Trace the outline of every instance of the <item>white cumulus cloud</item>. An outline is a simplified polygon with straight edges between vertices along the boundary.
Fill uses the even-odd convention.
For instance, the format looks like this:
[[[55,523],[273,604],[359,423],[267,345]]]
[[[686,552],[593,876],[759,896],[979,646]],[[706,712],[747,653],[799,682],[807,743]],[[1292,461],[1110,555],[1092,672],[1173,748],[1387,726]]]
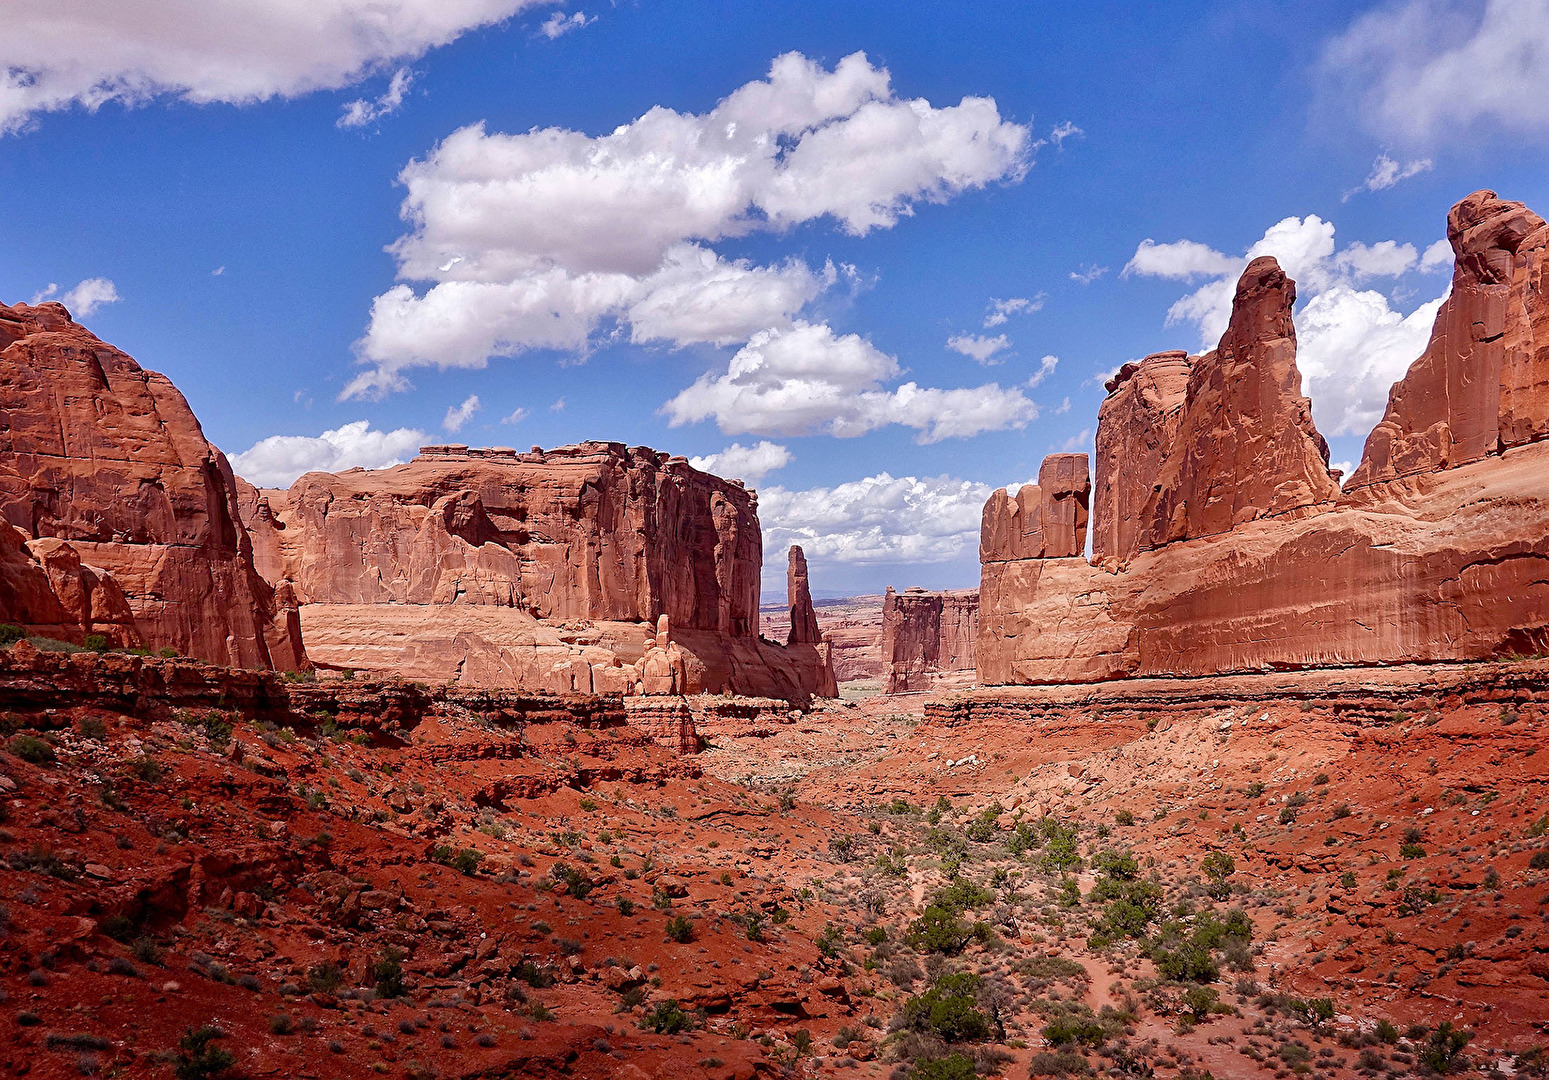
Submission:
[[[193,103],[245,104],[349,86],[396,63],[413,60],[475,28],[497,23],[540,0],[71,0],[10,0],[5,6],[5,33],[0,36],[0,133],[19,130],[43,113],[80,106],[93,111],[111,102],[134,107],[164,96]]]
[[[303,474],[312,471],[336,472],[355,467],[380,468],[398,464],[411,457],[426,440],[425,431],[403,428],[387,431],[373,430],[367,420],[359,420],[325,432],[317,437],[274,435],[260,441],[246,451],[230,456],[231,465],[236,473],[258,487],[287,487]]]
[[[1520,135],[1541,135],[1549,130],[1549,0],[1413,0],[1383,5],[1355,19],[1349,28],[1326,46],[1322,59],[1323,92],[1331,111],[1343,118],[1354,112],[1374,135],[1417,145],[1455,143],[1461,135],[1490,127]]]
[[[985,335],[962,334],[951,337],[947,342],[948,348],[983,365],[990,365],[1002,363],[994,357],[1010,347],[1011,342],[1007,335],[1003,333],[992,337]]]
[[[632,341],[728,344],[768,327],[782,328],[839,275],[831,265],[816,270],[795,257],[772,267],[725,259],[708,245],[720,240],[826,218],[852,236],[891,226],[921,203],[938,202],[993,182],[1020,180],[1033,152],[1026,127],[1002,119],[993,99],[972,96],[945,107],[896,95],[887,72],[856,52],[829,69],[794,52],[775,59],[766,78],[739,87],[705,114],[680,113],[660,106],[602,136],[551,127],[518,134],[490,133],[480,123],[460,129],[401,172],[409,231],[391,247],[403,282],[377,297],[357,353],[368,370],[349,383],[343,397],[375,395],[408,386],[403,371],[416,366],[478,368],[489,359],[540,347],[582,353],[604,323],[627,328]]]
[[[725,374],[708,373],[666,403],[663,409],[673,427],[713,418],[725,434],[794,435],[821,433],[852,438],[894,423],[917,429],[920,444],[1022,426],[1037,417],[1037,406],[1017,389],[992,383],[974,388],[950,389],[923,388],[910,381],[890,390],[883,385],[902,374],[896,359],[855,334],[836,335],[828,325],[797,322],[787,330],[771,328],[757,333],[731,359]]]
[[[57,284],[51,283],[32,297],[31,304],[37,304],[47,300],[55,299],[64,304],[75,319],[87,318],[106,304],[119,302],[121,298],[114,283],[109,278],[93,277],[81,281],[72,289],[59,293]]]
[[[461,430],[472,417],[482,407],[479,397],[475,394],[468,397],[460,405],[449,407],[443,420],[443,429],[454,434]]]
[[[766,552],[780,553],[793,543],[802,545],[807,555],[846,564],[935,563],[966,556],[976,551],[983,507],[992,490],[988,484],[951,477],[894,476],[886,472],[830,487],[792,490],[777,486],[761,489],[758,500]]]
[[[1356,241],[1339,249],[1333,224],[1311,215],[1304,218],[1290,217],[1275,224],[1241,256],[1231,257],[1190,240],[1165,246],[1142,242],[1126,272],[1182,280],[1204,275],[1212,278],[1170,306],[1168,323],[1192,323],[1198,328],[1200,350],[1213,349],[1228,324],[1237,278],[1250,259],[1272,254],[1297,284],[1300,307],[1295,317],[1298,341],[1298,363],[1319,429],[1326,435],[1363,435],[1382,417],[1390,387],[1424,350],[1441,299],[1422,304],[1408,314],[1395,310],[1388,295],[1362,286],[1376,279],[1397,279],[1415,270],[1429,271],[1451,260],[1445,240],[1420,255],[1412,244],[1384,241],[1369,245]]]
[[[720,476],[739,479],[752,484],[773,471],[782,468],[795,458],[786,447],[764,439],[747,448],[735,442],[718,452],[709,455],[689,457],[690,463],[697,469]]]

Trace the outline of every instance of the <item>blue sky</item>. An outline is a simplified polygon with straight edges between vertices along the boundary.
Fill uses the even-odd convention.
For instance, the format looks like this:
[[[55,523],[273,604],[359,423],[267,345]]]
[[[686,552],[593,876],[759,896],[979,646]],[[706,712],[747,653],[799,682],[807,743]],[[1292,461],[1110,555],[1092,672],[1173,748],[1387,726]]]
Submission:
[[[1208,347],[1247,254],[1276,253],[1300,283],[1304,375],[1335,461],[1354,461],[1393,380],[1420,351],[1451,265],[1440,241],[1449,205],[1477,187],[1548,207],[1549,0],[1120,4],[524,4],[519,0],[194,0],[73,3],[70,23],[44,0],[22,0],[0,52],[0,301],[64,298],[92,330],[173,379],[240,472],[277,484],[304,468],[386,464],[422,441],[545,447],[591,438],[650,445],[750,479],[761,492],[770,588],[783,587],[784,543],[804,543],[820,594],[976,583],[978,510],[990,488],[1029,480],[1046,452],[1089,448],[1105,373],[1150,351]]]

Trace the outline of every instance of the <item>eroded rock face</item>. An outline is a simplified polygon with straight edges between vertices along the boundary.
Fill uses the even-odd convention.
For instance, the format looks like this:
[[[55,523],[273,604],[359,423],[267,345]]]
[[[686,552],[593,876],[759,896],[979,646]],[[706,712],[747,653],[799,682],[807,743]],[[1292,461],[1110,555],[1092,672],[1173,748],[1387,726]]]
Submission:
[[[1349,495],[1373,484],[1468,463],[1549,436],[1549,280],[1546,276],[1549,225],[1521,203],[1501,200],[1491,191],[1478,191],[1459,202],[1448,215],[1448,238],[1456,256],[1451,292],[1438,314],[1427,349],[1391,391],[1385,416],[1368,438],[1361,463],[1346,489]]]
[[[1087,454],[1050,454],[1042,463],[1037,484],[1023,484],[1013,498],[1003,488],[995,491],[985,506],[981,531],[981,563],[1026,558],[1061,558],[1084,554],[1091,486]]]
[[[1166,456],[1174,445],[1182,418],[1192,364],[1186,352],[1173,351],[1154,354],[1137,363],[1126,363],[1106,385],[1109,395],[1100,408],[1096,442],[1096,483],[1092,498],[1093,559],[1126,561],[1140,549],[1143,513],[1157,483]]]
[[[1271,259],[1254,260],[1239,284],[1231,324],[1218,349],[1189,364],[1184,403],[1141,381],[1149,365],[1175,392],[1183,357],[1153,357],[1116,377],[1100,417],[1096,566],[1077,559],[993,557],[1006,548],[1006,500],[999,492],[986,507],[978,664],[985,684],[1080,682],[1139,675],[1202,675],[1281,668],[1486,658],[1549,650],[1549,363],[1542,292],[1549,227],[1525,209],[1482,191],[1458,203],[1448,220],[1457,259],[1453,296],[1440,313],[1427,351],[1392,392],[1387,416],[1369,441],[1363,463],[1341,496],[1326,467],[1327,452],[1300,394],[1290,313],[1295,288]],[[1138,517],[1133,512],[1147,483],[1153,488]]]
[[[900,594],[889,588],[884,596],[882,653],[885,665],[885,692],[889,694],[928,690],[936,686],[943,675],[973,671],[976,665],[976,647],[979,631],[979,594],[977,590],[934,591],[912,588]]]
[[[254,492],[243,504],[265,572],[292,582],[301,604],[467,604],[517,608],[542,619],[652,621],[666,613],[677,628],[711,630],[738,638],[756,634],[761,538],[753,493],[692,468],[684,459],[614,443],[593,442],[537,453],[430,446],[408,464],[381,470],[305,474],[286,492]]]
[[[382,470],[307,474],[284,492],[241,486],[240,508],[253,538],[255,564],[282,591],[292,589],[313,657],[323,664],[470,686],[515,686],[547,692],[627,694],[675,694],[730,691],[800,702],[837,693],[822,642],[778,646],[757,636],[757,603],[762,554],[755,495],[740,485],[693,469],[685,459],[616,443],[592,442],[548,451],[427,447],[409,464]],[[671,641],[655,642],[660,619],[670,622]]]
[[[1335,501],[1340,489],[1328,469],[1328,447],[1313,425],[1310,400],[1302,395],[1292,315],[1296,287],[1271,256],[1250,262],[1237,284],[1230,324],[1217,349],[1193,361],[1178,427],[1141,515],[1140,546],[1147,547],[1224,532],[1248,520],[1308,510]]]
[[[788,554],[787,582],[790,617],[790,625],[787,644],[819,643],[822,639],[811,597],[807,565],[803,549],[798,545],[791,545]]]
[[[56,614],[35,595],[17,611],[0,616],[78,639],[85,632],[101,632],[123,644],[167,648],[218,664],[255,668],[300,666],[306,661],[292,621],[253,567],[250,544],[237,512],[234,478],[224,455],[206,440],[185,399],[164,376],[148,371],[74,322],[62,304],[0,306],[0,515],[28,539],[29,556],[48,581],[65,615],[61,625],[46,622]]]

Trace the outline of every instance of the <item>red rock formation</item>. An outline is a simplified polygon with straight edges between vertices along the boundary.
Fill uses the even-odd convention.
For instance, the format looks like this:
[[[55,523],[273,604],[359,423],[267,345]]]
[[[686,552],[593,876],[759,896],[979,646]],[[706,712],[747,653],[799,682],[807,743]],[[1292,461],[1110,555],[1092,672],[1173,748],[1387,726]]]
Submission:
[[[927,690],[934,688],[942,675],[975,670],[979,593],[973,590],[931,592],[914,587],[900,594],[889,588],[884,596],[882,653],[886,666],[885,692],[891,694]]]
[[[1328,447],[1313,425],[1310,400],[1302,396],[1291,314],[1296,295],[1294,284],[1271,256],[1252,261],[1238,282],[1230,323],[1217,349],[1193,361],[1178,427],[1142,514],[1141,546],[1151,546],[1224,532],[1246,521],[1311,509],[1336,500],[1340,488],[1328,471]]]
[[[822,640],[811,598],[807,565],[803,550],[798,544],[789,547],[787,582],[790,625],[787,644],[817,643]]]
[[[1083,555],[1085,549],[1088,509],[1091,487],[1087,454],[1050,454],[1042,463],[1037,484],[1023,484],[1014,498],[1008,496],[1005,489],[997,489],[985,506],[981,534],[981,562],[1029,558],[1059,558]]]
[[[1477,191],[1458,203],[1448,215],[1448,237],[1456,257],[1451,292],[1437,317],[1427,349],[1392,390],[1385,416],[1368,438],[1363,459],[1346,489],[1351,495],[1372,484],[1467,463],[1549,435],[1549,302],[1545,297],[1549,226],[1521,203],[1499,200],[1492,191]]]
[[[681,651],[679,693],[727,690],[800,702],[838,693],[819,643],[803,643],[783,649],[757,636],[757,601],[762,552],[755,496],[741,485],[694,470],[685,459],[616,443],[590,442],[543,453],[428,446],[410,463],[385,470],[306,474],[286,492],[241,487],[241,510],[253,538],[255,564],[281,588],[292,586],[312,657],[323,664],[475,686],[517,686],[550,692],[634,693],[660,617],[671,620],[672,647]]]
[[[1156,486],[1165,457],[1174,444],[1183,413],[1192,362],[1184,351],[1156,353],[1137,363],[1127,363],[1105,384],[1109,395],[1100,408],[1096,445],[1096,483],[1092,498],[1093,558],[1099,562],[1109,558],[1124,562],[1140,550],[1142,513]]]
[[[1429,348],[1397,388],[1348,491],[1339,498],[1299,387],[1289,315],[1294,288],[1271,260],[1256,260],[1244,275],[1222,347],[1192,363],[1185,403],[1137,529],[1126,513],[1150,481],[1142,452],[1124,456],[1147,418],[1169,421],[1164,397],[1152,405],[1122,397],[1145,365],[1115,383],[1100,422],[1099,522],[1104,536],[1099,569],[1074,559],[996,557],[1006,546],[1005,496],[992,497],[986,512],[978,673],[985,684],[1087,681],[1135,675],[1196,675],[1281,668],[1484,658],[1549,649],[1549,389],[1549,363],[1541,282],[1549,228],[1522,208],[1479,192],[1460,203],[1449,216],[1449,237],[1458,256],[1453,296],[1441,312]]]
[[[276,604],[272,590],[254,571],[249,540],[237,514],[234,478],[224,456],[205,438],[185,399],[164,376],[149,371],[76,324],[62,304],[0,306],[0,515],[25,534],[77,640],[84,631],[104,632],[124,644],[145,644],[236,667],[297,667],[305,662],[293,619]],[[0,616],[57,632],[47,620],[57,614],[30,603]]]

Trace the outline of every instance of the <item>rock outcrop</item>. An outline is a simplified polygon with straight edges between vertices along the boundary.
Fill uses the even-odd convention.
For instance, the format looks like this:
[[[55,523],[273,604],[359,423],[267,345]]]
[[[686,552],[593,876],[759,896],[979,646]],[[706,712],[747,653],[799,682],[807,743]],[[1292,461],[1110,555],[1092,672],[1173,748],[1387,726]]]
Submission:
[[[1096,444],[1096,483],[1091,500],[1093,559],[1125,561],[1140,549],[1143,512],[1156,487],[1162,466],[1177,437],[1187,393],[1191,364],[1187,352],[1176,351],[1154,354],[1137,363],[1127,363],[1105,385],[1109,395],[1100,408]]]
[[[1439,315],[1430,346],[1392,393],[1387,413],[1344,493],[1338,489],[1300,387],[1290,313],[1295,287],[1271,259],[1254,260],[1239,283],[1230,327],[1217,350],[1193,360],[1164,353],[1121,371],[1100,414],[1094,564],[1019,541],[1004,492],[990,498],[983,530],[979,674],[985,684],[1079,682],[1139,675],[1199,675],[1284,668],[1477,659],[1549,650],[1549,334],[1543,298],[1549,227],[1524,208],[1480,191],[1457,205],[1449,217],[1449,237],[1457,256],[1453,294]],[[1186,368],[1188,383],[1180,405],[1176,387]]]
[[[791,545],[788,554],[787,585],[790,623],[787,644],[815,644],[822,640],[810,592],[807,565],[803,549],[798,545]]]
[[[1148,547],[1225,532],[1245,521],[1309,510],[1335,501],[1340,488],[1328,470],[1328,447],[1313,425],[1310,400],[1302,395],[1292,314],[1296,288],[1273,257],[1253,259],[1241,276],[1234,297],[1231,321],[1217,349],[1192,362],[1181,418],[1142,513],[1141,547]]]
[[[0,556],[8,592],[0,617],[45,634],[78,641],[93,632],[120,644],[165,649],[228,666],[293,669],[306,665],[294,612],[255,571],[249,539],[237,512],[235,479],[224,455],[207,441],[185,399],[163,375],[148,371],[74,322],[62,304],[0,306],[0,513],[6,521]]]
[[[726,690],[805,703],[810,696],[836,693],[821,642],[800,642],[782,648],[757,636],[758,598],[762,553],[756,496],[741,485],[696,470],[683,458],[615,443],[591,442],[547,451],[428,446],[412,462],[388,469],[306,474],[286,492],[242,487],[240,503],[260,571],[282,591],[292,589],[313,659],[321,664],[471,686],[515,686],[546,692],[639,694],[647,666],[660,677],[654,651],[675,650],[676,694]],[[671,627],[670,642],[657,645],[657,622],[665,617]]]
[[[1439,312],[1426,351],[1392,389],[1384,418],[1369,436],[1361,462],[1346,489],[1353,493],[1379,483],[1466,464],[1549,436],[1549,284],[1545,256],[1549,234],[1544,220],[1520,203],[1501,200],[1491,191],[1478,191],[1458,203],[1448,215],[1448,236],[1456,258],[1451,292]]]
[[[884,692],[892,694],[936,689],[944,677],[974,672],[976,665],[976,645],[979,628],[979,595],[976,590],[936,591],[912,588],[900,594],[889,588],[884,596],[882,653],[886,666]]]
[[[981,562],[1081,556],[1085,549],[1091,486],[1087,454],[1051,454],[1040,466],[1038,484],[1023,484],[1013,498],[1003,488],[993,492],[984,509],[981,536]]]

